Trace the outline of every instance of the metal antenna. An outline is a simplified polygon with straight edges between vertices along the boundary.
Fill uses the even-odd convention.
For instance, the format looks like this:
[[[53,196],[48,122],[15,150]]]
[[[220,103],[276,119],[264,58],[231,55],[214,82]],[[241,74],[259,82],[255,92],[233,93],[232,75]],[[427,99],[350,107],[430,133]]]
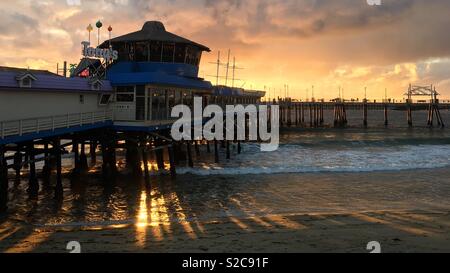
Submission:
[[[219,82],[220,74],[219,76],[220,70],[220,66],[222,65],[220,61],[221,52],[219,50],[218,53],[218,58],[216,62],[211,62],[211,64],[215,64],[217,67],[216,75],[212,76],[214,75],[206,75],[209,77],[215,77],[216,79],[216,86],[219,86]]]
[[[228,55],[226,67],[226,73],[225,82],[225,86],[227,86],[228,80],[229,71],[230,61],[230,55],[231,51],[232,50],[228,49]]]
[[[216,86],[220,85],[219,84],[219,80],[220,64],[220,50],[218,53],[217,66],[216,81]]]

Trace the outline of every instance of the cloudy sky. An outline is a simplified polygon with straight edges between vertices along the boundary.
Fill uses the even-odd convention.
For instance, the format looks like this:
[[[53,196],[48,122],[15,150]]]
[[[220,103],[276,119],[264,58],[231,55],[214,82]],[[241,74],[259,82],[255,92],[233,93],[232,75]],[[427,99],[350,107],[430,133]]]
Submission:
[[[387,88],[389,97],[401,98],[409,83],[426,85],[435,84],[444,97],[450,98],[450,0],[382,0],[382,6],[369,6],[365,0],[79,0],[80,5],[72,5],[78,0],[22,0],[12,1],[0,0],[0,49],[0,65],[48,69],[54,72],[57,63],[66,60],[71,64],[80,60],[81,41],[87,40],[86,26],[101,19],[106,27],[112,24],[116,36],[140,29],[146,20],[161,20],[168,30],[208,46],[214,51],[205,55],[202,62],[200,75],[214,82],[215,68],[213,64],[220,49],[224,57],[229,47],[237,59],[238,65],[246,69],[238,70],[237,77],[243,80],[237,84],[249,88],[270,89],[271,96],[284,94],[284,84],[289,84],[290,95],[297,98],[311,97],[311,88],[315,86],[315,97],[333,98],[338,96],[339,85],[343,88],[345,97],[360,98],[364,96],[364,87],[368,87],[370,99],[382,99]],[[102,39],[106,39],[108,34],[104,30]]]

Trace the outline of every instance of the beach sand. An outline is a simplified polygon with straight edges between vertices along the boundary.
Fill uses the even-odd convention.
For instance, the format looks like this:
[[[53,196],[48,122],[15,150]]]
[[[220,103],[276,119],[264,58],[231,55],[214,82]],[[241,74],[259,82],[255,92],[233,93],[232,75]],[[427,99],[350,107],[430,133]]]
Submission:
[[[378,211],[343,214],[317,214],[275,215],[263,217],[239,218],[232,217],[217,221],[207,222],[182,222],[163,225],[154,225],[147,223],[139,223],[130,225],[103,227],[91,227],[87,229],[67,229],[62,227],[40,228],[13,226],[0,228],[0,252],[14,252],[61,253],[68,252],[65,247],[69,241],[81,242],[82,252],[89,253],[143,252],[148,253],[220,253],[224,252],[237,253],[259,253],[263,252],[278,253],[320,252],[331,253],[350,252],[367,253],[366,246],[370,241],[377,241],[381,244],[382,252],[390,253],[405,252],[409,253],[420,252],[450,252],[450,213],[433,211]]]

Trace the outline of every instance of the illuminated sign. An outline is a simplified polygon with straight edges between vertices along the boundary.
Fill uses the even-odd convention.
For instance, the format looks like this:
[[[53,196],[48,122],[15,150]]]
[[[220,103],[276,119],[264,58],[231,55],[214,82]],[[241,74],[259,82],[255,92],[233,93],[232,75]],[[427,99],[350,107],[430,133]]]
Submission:
[[[82,55],[86,57],[99,58],[105,59],[107,61],[113,61],[118,59],[118,52],[110,48],[106,49],[96,48],[90,47],[90,43],[85,41],[83,42],[82,43],[83,47],[82,51]]]

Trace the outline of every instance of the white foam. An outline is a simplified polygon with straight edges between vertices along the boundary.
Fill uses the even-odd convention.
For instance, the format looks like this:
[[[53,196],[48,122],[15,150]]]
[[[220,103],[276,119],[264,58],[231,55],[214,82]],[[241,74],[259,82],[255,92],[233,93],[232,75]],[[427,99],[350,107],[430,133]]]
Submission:
[[[450,145],[418,145],[413,146],[409,145],[393,147],[370,147],[335,149],[329,149],[307,148],[296,145],[282,145],[278,151],[270,153],[259,152],[252,147],[244,153],[223,165],[203,164],[199,167],[193,168],[180,168],[176,171],[180,174],[191,174],[203,176],[214,175],[243,175],[266,174],[299,173],[338,172],[362,172],[385,171],[440,168],[450,166]]]

